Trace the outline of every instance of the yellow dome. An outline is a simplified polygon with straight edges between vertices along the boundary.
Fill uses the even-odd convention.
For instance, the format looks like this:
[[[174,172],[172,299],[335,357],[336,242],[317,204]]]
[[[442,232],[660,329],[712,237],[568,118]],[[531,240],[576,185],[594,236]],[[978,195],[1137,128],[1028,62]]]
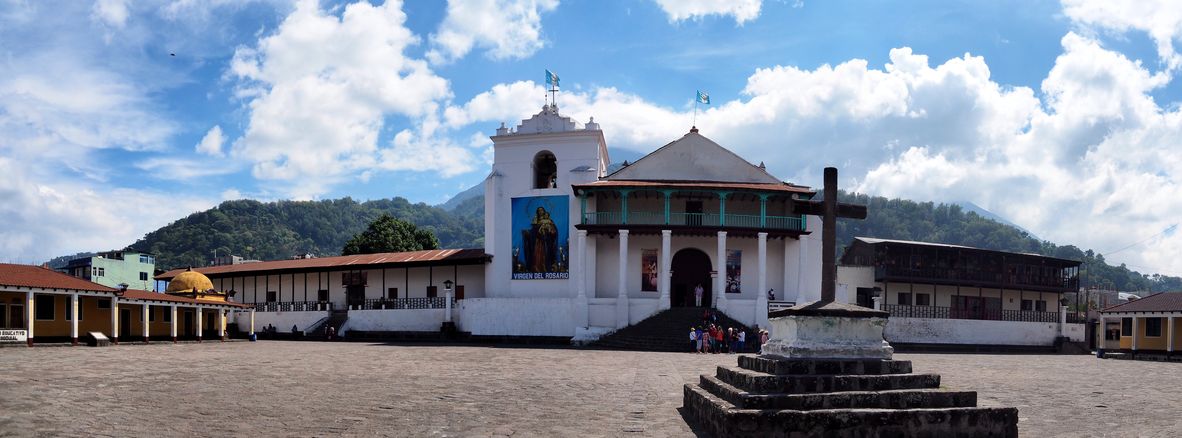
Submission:
[[[192,271],[190,267],[190,270],[180,273],[171,280],[166,290],[166,293],[180,293],[191,292],[195,289],[199,292],[205,292],[215,288],[210,279],[200,272]]]

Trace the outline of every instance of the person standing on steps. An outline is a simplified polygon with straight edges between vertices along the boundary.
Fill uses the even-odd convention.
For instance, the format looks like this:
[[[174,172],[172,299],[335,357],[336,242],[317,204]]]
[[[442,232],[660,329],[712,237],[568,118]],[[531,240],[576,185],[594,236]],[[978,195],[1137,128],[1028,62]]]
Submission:
[[[745,350],[746,330],[741,330],[741,328],[738,332],[738,337],[737,346],[738,352],[744,352]]]
[[[695,306],[700,308],[702,305],[702,299],[704,290],[700,283],[694,288]]]
[[[689,333],[689,337],[691,352],[696,352],[697,348],[697,336],[696,331],[697,331],[695,327],[691,327]]]

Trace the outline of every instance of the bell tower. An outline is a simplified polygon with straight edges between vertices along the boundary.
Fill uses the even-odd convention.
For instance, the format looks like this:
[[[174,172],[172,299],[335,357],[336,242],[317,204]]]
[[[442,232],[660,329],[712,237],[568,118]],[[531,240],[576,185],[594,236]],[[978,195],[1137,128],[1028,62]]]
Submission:
[[[581,221],[579,200],[574,194],[572,185],[595,181],[604,176],[610,160],[602,131],[593,118],[584,124],[560,114],[556,104],[546,103],[541,111],[512,128],[501,125],[492,137],[494,152],[493,168],[485,181],[485,252],[493,256],[491,264],[486,265],[485,288],[488,297],[561,298],[574,296],[576,273],[584,264],[576,250],[576,225]]]

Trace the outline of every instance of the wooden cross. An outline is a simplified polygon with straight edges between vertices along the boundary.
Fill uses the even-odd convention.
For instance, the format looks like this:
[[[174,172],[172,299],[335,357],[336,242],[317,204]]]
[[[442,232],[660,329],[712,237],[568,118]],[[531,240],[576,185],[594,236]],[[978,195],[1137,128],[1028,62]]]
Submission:
[[[824,196],[823,201],[808,200],[794,200],[794,212],[804,214],[822,216],[822,261],[823,269],[822,276],[821,303],[835,302],[836,276],[836,218],[866,219],[867,215],[867,206],[841,203],[837,203],[837,189],[838,173],[836,168],[827,166],[824,170]]]

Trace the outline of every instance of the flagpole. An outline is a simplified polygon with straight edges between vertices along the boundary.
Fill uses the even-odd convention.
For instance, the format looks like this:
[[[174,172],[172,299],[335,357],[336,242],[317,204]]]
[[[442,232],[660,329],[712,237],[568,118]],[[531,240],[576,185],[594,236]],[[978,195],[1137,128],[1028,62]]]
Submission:
[[[696,116],[698,108],[698,100],[696,97],[695,99],[694,114],[693,118],[692,127],[696,127]]]

